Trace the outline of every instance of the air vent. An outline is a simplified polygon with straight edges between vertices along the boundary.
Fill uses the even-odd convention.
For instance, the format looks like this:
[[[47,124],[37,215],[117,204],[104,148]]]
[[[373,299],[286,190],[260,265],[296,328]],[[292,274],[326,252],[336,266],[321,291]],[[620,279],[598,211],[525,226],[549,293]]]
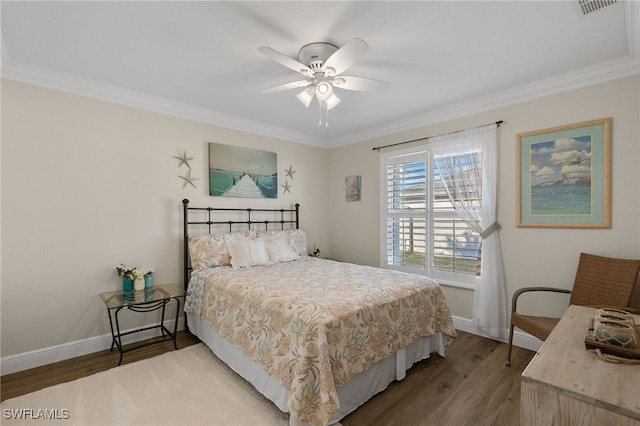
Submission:
[[[614,0],[577,0],[576,9],[579,17],[583,17],[603,9],[614,5],[622,1]]]

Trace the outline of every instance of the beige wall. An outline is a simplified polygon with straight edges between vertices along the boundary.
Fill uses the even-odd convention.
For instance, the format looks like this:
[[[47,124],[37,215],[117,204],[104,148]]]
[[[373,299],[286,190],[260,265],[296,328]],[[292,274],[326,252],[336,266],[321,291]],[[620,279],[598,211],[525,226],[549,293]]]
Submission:
[[[302,223],[307,230],[310,246],[329,247],[328,222],[326,217],[328,150],[244,133],[25,84],[5,79],[2,83],[2,222],[1,315],[2,357],[103,335],[109,332],[105,309],[97,294],[122,286],[114,267],[119,263],[157,268],[155,283],[181,282],[182,198],[189,198],[193,205],[236,207],[288,207],[297,202],[301,204]],[[207,141],[267,150],[278,153],[279,179],[284,180],[284,169],[291,165],[295,171],[291,192],[270,200],[225,199],[209,197],[207,179]],[[191,162],[197,190],[190,186],[183,189],[179,177],[187,171],[172,156],[184,150],[196,158]],[[135,326],[144,320],[134,314],[127,318],[126,326]]]
[[[622,257],[640,257],[640,104],[640,75],[543,98],[352,145],[327,150],[249,134],[2,79],[2,194],[1,332],[3,357],[108,334],[105,310],[97,294],[121,286],[114,268],[118,262],[157,267],[156,282],[181,282],[181,198],[190,198],[193,205],[246,206],[246,199],[214,199],[207,195],[207,141],[277,151],[280,179],[290,164],[296,170],[291,194],[280,194],[278,200],[251,201],[252,206],[287,206],[299,201],[303,226],[307,229],[310,246],[317,246],[329,257],[370,265],[379,265],[379,154],[371,147],[462,129],[503,119],[500,129],[499,217],[509,299],[515,288],[528,285],[556,284],[570,288],[579,251]],[[515,138],[518,133],[610,116],[613,120],[612,157],[613,229],[602,230],[524,229],[515,227]],[[445,291],[454,315],[471,319],[473,291],[446,286]],[[184,149],[197,159],[191,162],[198,189],[184,187],[177,176],[185,171],[172,156]],[[344,178],[353,175],[362,175],[362,201],[345,203]],[[544,305],[549,312],[562,310],[561,304],[530,300],[525,306]],[[127,325],[134,326],[141,319],[131,316]]]
[[[606,83],[533,100],[486,112],[348,146],[332,149],[330,153],[330,166],[329,197],[331,204],[331,255],[339,259],[379,266],[380,235],[379,229],[379,155],[373,147],[467,128],[504,119],[499,131],[499,192],[498,220],[502,225],[500,235],[504,259],[509,309],[511,296],[518,287],[536,285],[556,285],[570,289],[574,277],[578,256],[581,251],[616,257],[640,258],[640,77],[638,75]],[[516,228],[516,134],[595,119],[612,116],[612,230]],[[470,319],[474,292],[445,286],[445,292],[454,315]],[[355,203],[346,203],[344,197],[344,178],[350,175],[362,175],[363,201]],[[551,302],[547,299],[529,299],[523,307],[543,307],[546,312],[556,314],[561,312],[568,299]],[[640,295],[637,289],[635,300]]]

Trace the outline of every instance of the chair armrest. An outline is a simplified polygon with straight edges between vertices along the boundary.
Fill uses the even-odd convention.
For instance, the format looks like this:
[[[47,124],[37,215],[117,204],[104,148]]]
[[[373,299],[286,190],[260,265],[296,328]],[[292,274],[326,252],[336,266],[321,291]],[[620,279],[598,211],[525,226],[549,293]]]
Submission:
[[[517,298],[522,294],[526,292],[544,291],[561,293],[570,294],[571,290],[557,288],[551,287],[524,287],[526,288],[521,288],[516,291],[513,295],[512,302],[512,312],[516,312]]]

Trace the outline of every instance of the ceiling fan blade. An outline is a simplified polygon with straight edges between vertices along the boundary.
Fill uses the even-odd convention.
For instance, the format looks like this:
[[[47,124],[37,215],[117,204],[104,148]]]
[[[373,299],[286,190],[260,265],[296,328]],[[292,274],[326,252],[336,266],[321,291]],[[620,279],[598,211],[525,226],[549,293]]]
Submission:
[[[325,71],[330,75],[337,75],[349,68],[352,65],[370,48],[366,42],[358,38],[354,38],[346,44],[341,47],[326,60],[323,67]]]
[[[304,87],[309,86],[314,81],[308,80],[302,80],[279,85],[269,88],[261,90],[261,93],[268,94],[286,90]]]
[[[263,47],[258,48],[258,51],[269,57],[275,61],[286,67],[302,74],[306,76],[312,77],[314,73],[308,66],[301,63],[271,48],[263,46]]]
[[[384,81],[361,77],[351,76],[339,76],[332,80],[334,87],[342,89],[358,91],[365,91],[382,92],[388,88],[389,83]]]

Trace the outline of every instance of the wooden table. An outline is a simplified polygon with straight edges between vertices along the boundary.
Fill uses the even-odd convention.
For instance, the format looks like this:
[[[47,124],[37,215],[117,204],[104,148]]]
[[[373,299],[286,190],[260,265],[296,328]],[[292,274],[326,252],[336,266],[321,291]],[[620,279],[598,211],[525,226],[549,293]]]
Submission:
[[[590,318],[595,317],[596,309],[572,305],[522,374],[521,381],[521,424],[526,426],[555,425],[589,425],[598,426],[605,425],[640,426],[640,365],[616,364],[601,360],[597,355],[586,350],[584,340]],[[634,316],[636,323],[640,322],[640,316]]]

